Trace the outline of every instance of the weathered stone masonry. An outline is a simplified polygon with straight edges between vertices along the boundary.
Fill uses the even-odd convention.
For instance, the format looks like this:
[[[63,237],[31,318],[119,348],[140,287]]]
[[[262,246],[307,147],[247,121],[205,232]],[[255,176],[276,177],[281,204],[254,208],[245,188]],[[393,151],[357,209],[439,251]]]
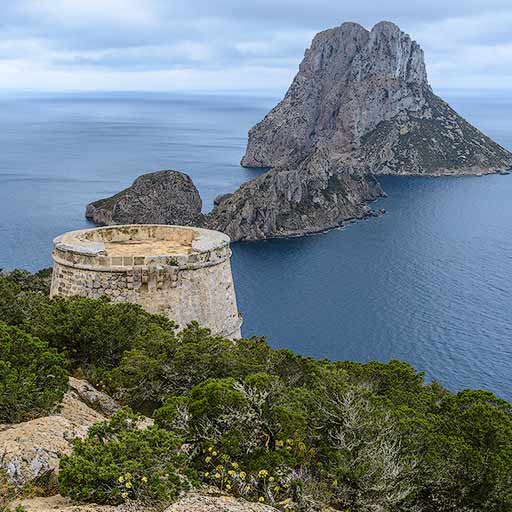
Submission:
[[[229,237],[219,232],[198,228],[156,225],[127,225],[75,231],[57,237],[54,241],[54,268],[51,291],[51,295],[71,296],[76,295],[93,298],[107,296],[114,302],[126,301],[141,304],[148,312],[165,314],[182,327],[194,320],[211,329],[212,333],[233,338],[240,337],[241,318],[238,312],[230,262]]]

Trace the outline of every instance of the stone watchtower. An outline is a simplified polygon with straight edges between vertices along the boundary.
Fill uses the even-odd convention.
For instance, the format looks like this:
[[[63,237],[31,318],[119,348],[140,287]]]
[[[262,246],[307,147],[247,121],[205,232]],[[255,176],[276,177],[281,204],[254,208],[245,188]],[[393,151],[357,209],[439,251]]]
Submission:
[[[213,334],[233,338],[240,338],[241,317],[238,313],[230,263],[231,250],[229,237],[219,232],[200,228],[163,225],[120,225],[68,232],[54,239],[53,258],[54,262],[51,295],[71,296],[75,295],[92,298],[107,296],[114,302],[126,301],[139,304],[149,312],[164,314],[182,327],[194,320],[211,330]]]

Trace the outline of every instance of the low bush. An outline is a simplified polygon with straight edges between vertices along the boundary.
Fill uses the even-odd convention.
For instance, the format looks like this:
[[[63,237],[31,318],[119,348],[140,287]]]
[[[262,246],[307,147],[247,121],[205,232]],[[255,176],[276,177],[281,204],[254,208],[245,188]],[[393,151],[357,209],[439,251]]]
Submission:
[[[193,474],[186,469],[186,456],[180,452],[181,441],[175,435],[156,426],[142,428],[140,424],[141,418],[127,410],[120,410],[110,421],[97,424],[91,428],[87,438],[83,440],[75,440],[72,455],[61,457],[59,477],[61,494],[79,501],[116,505],[132,500],[140,502],[167,502],[177,497],[181,491],[190,487]]]
[[[133,340],[143,335],[150,329],[157,326],[170,333],[174,333],[175,325],[166,317],[148,314],[141,306],[127,303],[114,304],[104,300],[98,300],[76,297],[68,298],[56,297],[51,299],[44,293],[37,291],[39,281],[35,277],[31,279],[22,271],[14,271],[8,274],[0,274],[0,319],[46,341],[50,346],[66,354],[74,371],[80,369],[85,376],[96,384],[101,380],[103,373],[117,366],[126,350],[132,349]]]
[[[418,384],[419,375],[402,362],[347,367],[322,364],[315,378],[309,379],[307,386],[288,385],[278,376],[260,373],[238,378],[210,379],[196,386],[188,394],[171,396],[155,414],[157,424],[182,436],[191,448],[191,462],[205,482],[242,496],[288,510],[321,510],[327,503],[337,510],[372,511],[472,511],[501,512],[512,509],[512,495],[509,484],[512,478],[512,416],[509,404],[485,392],[464,392],[454,395],[436,385]],[[363,376],[367,371],[371,378],[367,380]],[[415,381],[417,388],[408,389]]]
[[[235,343],[228,339],[211,335],[209,330],[201,327],[196,323],[192,323],[186,328],[178,332],[155,325],[134,340],[131,349],[125,353],[118,366],[105,376],[106,388],[120,400],[139,410],[150,413],[170,395],[185,393],[198,384],[210,378],[242,378],[252,373],[267,372],[277,375],[285,381],[298,385],[307,382],[319,364],[311,359],[297,356],[288,350],[273,350],[263,338],[240,339]]]
[[[68,382],[67,364],[65,358],[53,349],[49,348],[47,343],[24,332],[19,329],[0,322],[0,423],[14,423],[29,420],[49,413],[61,400],[67,388]]]

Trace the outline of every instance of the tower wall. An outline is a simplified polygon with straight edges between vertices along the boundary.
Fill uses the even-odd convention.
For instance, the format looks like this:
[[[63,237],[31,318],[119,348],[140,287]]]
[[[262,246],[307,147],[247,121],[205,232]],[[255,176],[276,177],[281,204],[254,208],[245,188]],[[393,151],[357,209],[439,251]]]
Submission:
[[[67,233],[55,239],[53,255],[54,265],[51,290],[51,296],[79,296],[93,298],[108,297],[114,302],[130,302],[140,304],[147,312],[165,314],[182,328],[194,319],[204,326],[210,328],[213,334],[234,338],[240,337],[241,318],[237,309],[235,290],[231,271],[229,238],[221,233],[209,230],[176,226],[135,225],[100,228]],[[179,245],[176,252],[154,254],[155,250],[162,251],[162,247],[170,243]],[[147,246],[149,254],[141,254],[141,249]]]

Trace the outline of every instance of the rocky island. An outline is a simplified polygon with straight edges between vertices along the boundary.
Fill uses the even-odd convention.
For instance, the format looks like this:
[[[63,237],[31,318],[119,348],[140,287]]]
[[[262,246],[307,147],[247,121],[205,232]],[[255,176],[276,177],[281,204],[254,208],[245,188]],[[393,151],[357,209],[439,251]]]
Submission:
[[[285,97],[263,120],[250,130],[247,150],[241,162],[245,167],[293,167],[320,148],[325,148],[326,157],[336,159],[341,172],[343,167],[356,167],[373,174],[430,175],[452,175],[490,173],[512,165],[512,155],[462,118],[446,103],[434,94],[428,82],[423,52],[419,45],[393,23],[380,21],[370,32],[357,23],[344,23],[339,27],[321,32],[313,40]]]
[[[250,240],[301,235],[327,230],[351,220],[363,218],[373,213],[367,204],[382,195],[382,189],[374,176],[383,174],[437,176],[479,175],[504,171],[512,166],[512,154],[462,118],[445,102],[434,94],[428,81],[423,52],[419,45],[392,23],[380,22],[369,31],[357,23],[346,23],[316,35],[301,64],[299,70],[283,100],[259,123],[249,131],[249,141],[241,165],[271,169],[267,172],[218,199],[212,212],[207,215],[200,214],[200,198],[189,177],[180,173],[173,174],[170,183],[168,175],[155,173],[139,178],[131,188],[112,198],[95,202],[87,207],[87,216],[99,224],[134,222],[147,223],[161,221],[172,224],[201,225],[225,232],[234,240]]]
[[[86,209],[86,217],[98,225],[125,224],[138,224],[140,219],[144,219],[143,223],[191,225],[199,225],[202,221],[201,211],[202,203],[199,193],[189,176],[173,170],[164,170],[154,173],[146,174],[137,178],[130,187],[109,198],[99,200],[89,204]]]

